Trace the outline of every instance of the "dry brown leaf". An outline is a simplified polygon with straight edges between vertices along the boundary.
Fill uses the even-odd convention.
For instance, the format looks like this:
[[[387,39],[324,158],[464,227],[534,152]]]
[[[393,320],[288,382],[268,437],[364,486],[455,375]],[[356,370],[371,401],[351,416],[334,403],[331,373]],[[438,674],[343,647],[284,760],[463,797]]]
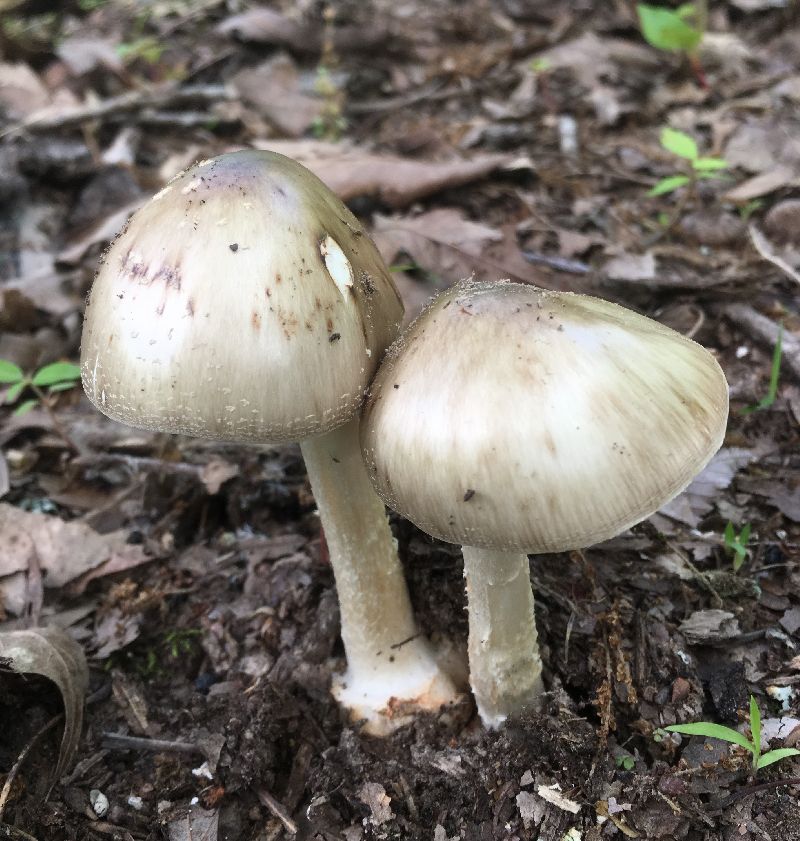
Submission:
[[[50,96],[46,88],[39,78],[29,66],[23,63],[13,64],[2,63],[0,67],[0,105],[12,119],[20,119],[49,104]]]
[[[354,146],[316,141],[280,141],[262,140],[255,144],[257,148],[272,150],[296,159],[312,171],[345,201],[364,196],[373,197],[392,208],[402,208],[421,198],[435,194],[442,190],[459,186],[481,179],[500,168],[511,163],[511,156],[499,154],[480,155],[469,159],[458,159],[446,161],[420,161],[393,156],[372,153]]]
[[[324,103],[313,93],[313,86],[307,85],[304,91],[301,76],[295,63],[287,53],[279,53],[258,66],[241,70],[231,80],[232,85],[246,103],[254,108],[284,135],[291,137],[299,137],[309,129],[322,112]]]
[[[113,40],[77,34],[65,38],[56,45],[56,53],[72,74],[78,76],[88,73],[99,67],[103,67],[116,72],[121,72],[123,68],[123,63],[116,49],[116,44]]]
[[[761,173],[769,171],[779,165],[784,165],[795,171],[800,167],[800,139],[789,133],[786,125],[772,118],[766,118],[762,120],[745,123],[735,130],[728,140],[724,150],[724,158],[731,165],[753,173]]]
[[[569,70],[583,86],[590,90],[605,80],[620,78],[626,67],[635,66],[641,68],[654,70],[659,66],[660,60],[657,54],[645,46],[619,39],[600,38],[591,31],[573,40],[561,44],[541,54],[537,58],[547,61],[552,69],[563,68]]]
[[[210,496],[217,493],[223,484],[239,474],[239,467],[219,457],[212,457],[209,461],[202,469],[200,473],[200,478]]]
[[[797,183],[798,179],[792,167],[777,165],[760,174],[746,180],[724,194],[724,199],[737,203],[744,203]]]
[[[772,245],[756,226],[751,223],[748,227],[748,231],[752,242],[755,248],[763,259],[771,263],[777,267],[793,280],[800,283],[800,274],[785,260],[780,255],[776,253]]]
[[[144,196],[109,215],[76,241],[62,250],[57,257],[57,263],[66,266],[78,265],[92,246],[103,246],[111,241],[119,232],[132,213],[136,211],[145,201]]]
[[[318,47],[318,35],[314,44],[309,44],[309,29],[300,21],[289,18],[272,9],[263,6],[250,9],[242,13],[234,15],[221,22],[216,28],[217,32],[224,35],[230,35],[246,41],[289,47],[297,51],[315,51]]]
[[[612,258],[604,265],[605,273],[611,280],[628,281],[648,281],[656,278],[656,261],[654,255],[650,252],[640,255],[624,252]]]
[[[62,695],[65,712],[65,722],[59,757],[52,779],[54,783],[65,771],[76,751],[81,733],[84,697],[88,688],[89,674],[83,650],[67,633],[57,628],[39,628],[25,631],[0,632],[0,663],[6,662],[13,671],[22,674],[37,674],[45,676],[56,684]]]
[[[8,605],[12,578],[28,570],[31,557],[35,554],[44,575],[45,586],[49,588],[62,587],[82,575],[96,568],[116,555],[128,559],[126,568],[149,560],[141,547],[126,543],[126,533],[120,531],[101,535],[81,522],[66,522],[58,517],[25,511],[5,503],[0,503],[0,597],[10,611],[17,612],[19,604]]]
[[[748,449],[731,447],[722,449],[715,455],[706,467],[679,496],[672,500],[660,509],[659,513],[681,522],[693,528],[697,526],[702,518],[712,510],[721,492],[729,486],[737,472],[758,459],[764,453],[762,448]]]
[[[361,801],[370,808],[371,813],[371,822],[375,825],[380,825],[389,821],[395,817],[391,807],[391,799],[387,794],[384,787],[380,783],[365,782],[359,791],[358,796]]]
[[[217,841],[219,816],[218,811],[208,811],[194,806],[188,814],[168,824],[168,833],[169,841]]]

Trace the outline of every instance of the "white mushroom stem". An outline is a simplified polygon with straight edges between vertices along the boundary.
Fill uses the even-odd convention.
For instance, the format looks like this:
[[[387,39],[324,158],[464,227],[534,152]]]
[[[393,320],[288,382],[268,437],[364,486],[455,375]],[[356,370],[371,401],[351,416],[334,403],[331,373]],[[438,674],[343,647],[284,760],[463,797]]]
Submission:
[[[534,612],[534,598],[530,580],[528,558],[524,554],[463,546],[469,621],[469,637],[468,641],[470,680],[481,719],[487,727],[498,727],[509,715],[535,704],[542,691],[541,673],[542,667],[538,646]]]
[[[340,605],[341,631],[349,668],[333,691],[339,701],[350,710],[353,720],[367,719],[366,731],[380,736],[407,722],[416,711],[437,709],[458,696],[452,682],[441,670],[427,641],[419,636],[395,542],[390,529],[384,505],[373,489],[362,460],[357,418],[326,434],[302,441],[301,448],[327,542]]]

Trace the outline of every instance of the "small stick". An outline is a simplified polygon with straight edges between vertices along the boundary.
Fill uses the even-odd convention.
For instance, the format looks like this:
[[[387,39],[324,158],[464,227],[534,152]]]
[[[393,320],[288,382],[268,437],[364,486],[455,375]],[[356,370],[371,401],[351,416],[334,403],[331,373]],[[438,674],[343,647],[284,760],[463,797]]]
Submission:
[[[298,833],[298,827],[286,811],[283,805],[272,796],[264,787],[257,789],[257,795],[262,804],[282,823],[287,832],[294,835]]]
[[[774,347],[777,341],[780,328],[774,321],[758,312],[751,306],[741,303],[726,305],[722,311],[723,315],[740,328],[748,332],[757,343]],[[800,340],[784,329],[782,341],[782,365],[786,366],[796,378],[800,381]]]
[[[42,736],[61,721],[65,718],[62,712],[51,719],[33,736],[29,742],[21,752],[9,772],[2,790],[0,793],[0,822],[2,819],[3,813],[14,781],[29,753]]]
[[[136,750],[160,752],[168,752],[203,755],[203,751],[198,745],[188,742],[154,739],[106,732],[102,734],[102,740],[103,746],[111,749]]]
[[[198,85],[179,87],[170,85],[157,88],[133,91],[106,99],[96,104],[69,109],[59,114],[32,115],[29,119],[16,125],[1,133],[0,137],[26,130],[40,132],[74,127],[88,121],[99,120],[139,111],[146,108],[160,109],[195,104],[209,104],[219,100],[231,99],[234,95],[228,87],[221,85]]]

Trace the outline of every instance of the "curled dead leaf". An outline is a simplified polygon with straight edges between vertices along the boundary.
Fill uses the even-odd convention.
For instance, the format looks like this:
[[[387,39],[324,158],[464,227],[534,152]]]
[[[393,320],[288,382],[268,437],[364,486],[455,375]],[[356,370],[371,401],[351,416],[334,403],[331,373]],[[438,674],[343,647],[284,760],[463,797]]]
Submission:
[[[44,676],[56,684],[62,695],[65,713],[65,725],[57,764],[53,774],[53,783],[63,774],[72,760],[80,740],[84,700],[88,687],[89,676],[84,650],[62,629],[48,627],[20,631],[0,632],[0,667],[5,666],[20,674],[36,674]]]

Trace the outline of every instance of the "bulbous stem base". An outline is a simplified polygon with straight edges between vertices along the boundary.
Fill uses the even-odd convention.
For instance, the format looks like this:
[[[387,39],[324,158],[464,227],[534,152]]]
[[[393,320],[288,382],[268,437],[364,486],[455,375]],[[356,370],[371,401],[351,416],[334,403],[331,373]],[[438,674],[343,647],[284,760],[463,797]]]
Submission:
[[[341,703],[350,710],[352,719],[366,719],[369,732],[386,733],[406,722],[411,713],[420,710],[434,710],[458,697],[450,678],[441,671],[426,640],[419,638],[403,573],[383,503],[374,492],[362,460],[358,431],[358,418],[328,433],[300,443],[327,541],[340,604],[341,628],[349,669],[333,691]]]

